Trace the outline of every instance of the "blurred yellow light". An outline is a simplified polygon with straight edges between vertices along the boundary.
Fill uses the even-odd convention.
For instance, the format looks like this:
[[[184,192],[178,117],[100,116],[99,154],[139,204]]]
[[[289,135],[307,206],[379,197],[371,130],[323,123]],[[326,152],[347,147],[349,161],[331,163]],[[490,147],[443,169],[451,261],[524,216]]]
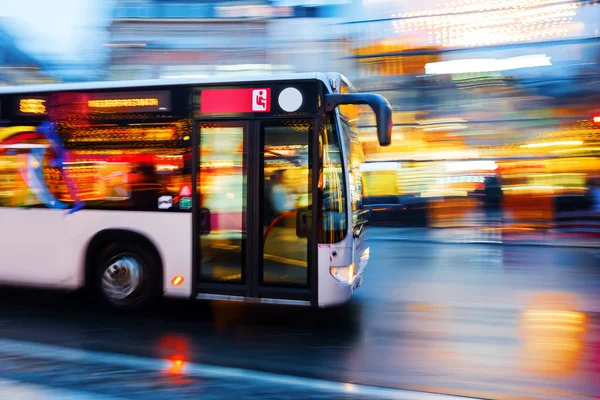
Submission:
[[[552,320],[556,322],[558,320],[562,320],[562,322],[574,322],[581,325],[585,320],[585,314],[579,312],[564,310],[526,310],[523,316],[529,320]]]
[[[498,169],[498,166],[495,161],[479,160],[475,160],[471,161],[459,161],[446,164],[446,170],[449,172],[474,171],[481,170],[492,171]]]
[[[600,151],[600,147],[583,147],[581,148],[569,149],[553,150],[552,153],[565,153],[569,152],[588,151]]]
[[[175,165],[167,164],[157,164],[156,166],[156,170],[159,172],[175,171],[175,170],[179,169],[179,167]]]
[[[560,190],[564,188],[558,186],[544,185],[524,185],[522,186],[516,186],[504,187],[500,190],[505,191],[525,191],[529,190],[533,191],[556,190]]]
[[[557,141],[555,142],[538,143],[534,143],[518,146],[521,148],[537,148],[541,147],[562,146],[573,146],[582,145],[584,141]]]
[[[553,375],[571,372],[576,368],[583,354],[584,344],[583,336],[586,331],[587,317],[585,313],[561,309],[534,309],[525,311],[522,316],[522,327],[521,331],[524,341],[524,350],[523,359],[527,367],[538,374]]]
[[[21,99],[19,103],[19,111],[23,113],[38,114],[45,114],[47,110],[45,104],[46,100],[42,99]]]
[[[35,131],[36,127],[34,126],[12,126],[14,127],[10,127],[0,128],[0,142],[9,137],[15,135],[19,133]]]

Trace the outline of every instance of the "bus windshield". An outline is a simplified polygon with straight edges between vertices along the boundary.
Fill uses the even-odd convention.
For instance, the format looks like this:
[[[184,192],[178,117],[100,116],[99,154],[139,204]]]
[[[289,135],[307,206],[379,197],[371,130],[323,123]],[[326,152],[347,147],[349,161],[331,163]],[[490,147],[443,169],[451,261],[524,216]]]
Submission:
[[[328,115],[325,125],[322,127],[320,136],[323,166],[322,176],[323,198],[323,234],[321,240],[324,243],[336,243],[341,241],[345,238],[348,228],[348,224],[346,210],[347,206],[343,162],[344,158],[342,152],[338,133],[333,115]]]
[[[347,156],[347,164],[349,179],[348,184],[353,216],[353,225],[355,226],[361,222],[363,217],[361,213],[363,192],[362,187],[362,175],[360,169],[360,165],[364,162],[365,158],[364,153],[357,132],[352,125],[356,122],[348,120],[343,114],[340,119],[341,123],[341,134]]]

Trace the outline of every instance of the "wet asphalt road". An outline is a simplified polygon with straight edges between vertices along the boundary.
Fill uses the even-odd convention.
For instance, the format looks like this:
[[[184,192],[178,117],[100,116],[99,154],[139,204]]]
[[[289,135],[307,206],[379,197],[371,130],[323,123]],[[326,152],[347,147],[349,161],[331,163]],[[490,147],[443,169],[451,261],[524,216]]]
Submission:
[[[0,338],[88,350],[240,368],[326,380],[484,398],[599,398],[600,392],[600,254],[594,249],[419,243],[380,241],[371,243],[371,260],[364,283],[350,303],[337,309],[324,310],[225,303],[165,301],[154,312],[137,315],[117,315],[91,307],[80,293],[63,294],[2,288],[0,292]],[[80,379],[70,371],[74,369],[83,376],[90,375],[95,365],[69,365],[5,353],[0,348],[0,377],[18,381],[61,382],[62,387],[80,389]],[[199,382],[192,379],[176,385],[167,380],[152,389],[153,396],[172,398],[208,387],[224,398],[250,398],[250,394],[264,393],[256,398],[276,398],[247,383],[235,381],[228,386],[205,379]],[[126,388],[118,365],[102,365],[103,374],[94,373],[95,392],[136,399],[142,384]],[[287,391],[291,397],[308,398],[310,392]],[[132,379],[157,383],[160,374]]]

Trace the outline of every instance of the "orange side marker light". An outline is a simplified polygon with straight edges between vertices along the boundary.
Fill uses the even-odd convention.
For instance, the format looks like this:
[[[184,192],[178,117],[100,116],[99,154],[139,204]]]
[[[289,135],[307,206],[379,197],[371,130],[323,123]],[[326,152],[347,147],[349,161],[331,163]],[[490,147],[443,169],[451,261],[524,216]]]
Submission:
[[[175,276],[172,281],[172,285],[177,286],[181,285],[183,283],[184,279],[182,276]]]

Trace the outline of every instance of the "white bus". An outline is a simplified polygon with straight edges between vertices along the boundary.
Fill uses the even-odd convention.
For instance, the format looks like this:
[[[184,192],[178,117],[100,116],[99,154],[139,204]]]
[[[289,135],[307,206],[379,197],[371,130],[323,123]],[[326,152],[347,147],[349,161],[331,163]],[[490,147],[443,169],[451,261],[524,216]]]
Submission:
[[[368,104],[376,115],[378,140],[383,147],[391,141],[391,105],[380,95],[355,93],[340,73],[315,73],[278,77],[193,81],[166,80],[43,85],[0,88],[0,283],[9,285],[90,290],[108,304],[120,308],[137,308],[160,296],[200,299],[215,299],[325,307],[344,303],[360,284],[370,253],[362,234],[367,220],[361,210],[360,164],[362,155],[351,120],[357,104]]]

